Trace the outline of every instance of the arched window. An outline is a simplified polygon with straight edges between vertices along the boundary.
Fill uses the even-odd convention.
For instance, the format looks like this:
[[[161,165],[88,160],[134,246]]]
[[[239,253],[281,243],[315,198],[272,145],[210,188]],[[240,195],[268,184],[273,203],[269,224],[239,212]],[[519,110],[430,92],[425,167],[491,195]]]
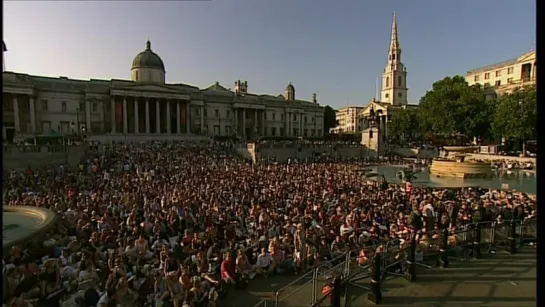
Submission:
[[[400,76],[398,76],[398,80],[396,81],[398,81],[398,85],[399,87],[403,87],[402,81],[402,77]]]
[[[386,79],[386,87],[389,87],[390,80],[388,76]]]

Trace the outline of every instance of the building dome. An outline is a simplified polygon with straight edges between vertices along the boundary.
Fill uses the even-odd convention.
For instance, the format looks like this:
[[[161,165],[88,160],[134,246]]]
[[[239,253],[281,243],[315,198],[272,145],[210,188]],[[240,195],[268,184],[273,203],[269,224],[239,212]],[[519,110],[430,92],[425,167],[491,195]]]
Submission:
[[[132,69],[140,68],[144,68],[157,69],[165,73],[165,67],[163,62],[161,58],[155,53],[151,49],[151,44],[149,39],[146,44],[146,50],[137,54],[133,61],[132,65]]]

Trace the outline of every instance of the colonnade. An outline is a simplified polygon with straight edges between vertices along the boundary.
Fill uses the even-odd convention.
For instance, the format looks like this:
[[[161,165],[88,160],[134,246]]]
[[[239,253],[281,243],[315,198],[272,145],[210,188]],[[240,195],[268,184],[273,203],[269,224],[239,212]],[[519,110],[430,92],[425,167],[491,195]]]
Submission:
[[[190,114],[189,101],[183,101],[175,99],[153,98],[145,98],[130,96],[111,96],[111,133],[121,133],[126,134],[130,133],[141,134],[173,134],[172,116],[171,112],[175,112],[175,134],[181,134],[185,125],[185,133],[190,133]],[[119,121],[117,117],[121,115],[121,128],[119,132],[117,125]],[[143,103],[144,108],[144,112],[142,116],[139,106]],[[142,127],[140,120],[143,116],[144,122],[144,130]],[[154,105],[155,110],[150,109],[150,103]],[[203,115],[201,111],[201,127],[203,123]],[[129,107],[132,107],[132,116],[130,116]],[[129,124],[134,125],[134,129],[130,128]],[[122,98],[121,102],[116,98]],[[152,132],[152,120],[154,125]],[[174,105],[176,110],[172,110]]]

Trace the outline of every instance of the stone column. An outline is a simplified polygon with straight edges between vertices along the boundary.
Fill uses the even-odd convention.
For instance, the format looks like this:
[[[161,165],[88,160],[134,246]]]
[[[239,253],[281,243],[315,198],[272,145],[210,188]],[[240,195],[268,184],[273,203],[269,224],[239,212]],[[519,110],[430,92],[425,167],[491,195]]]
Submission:
[[[200,118],[200,125],[201,135],[203,135],[205,131],[204,130],[204,113],[205,107],[203,106],[201,107]]]
[[[176,101],[176,120],[177,120],[176,124],[177,130],[177,134],[181,134],[181,116],[180,101]]]
[[[116,116],[115,97],[111,97],[111,103],[110,107],[111,117],[111,133],[114,134],[116,133]]]
[[[128,133],[128,127],[127,110],[127,104],[126,97],[123,97],[123,133],[126,134]]]
[[[288,122],[289,112],[286,112],[285,110],[284,115],[284,136],[287,137],[289,136],[289,127]]]
[[[246,113],[244,107],[242,110],[242,128],[241,135],[244,137],[246,137],[246,115],[245,117]]]
[[[266,110],[262,110],[261,113],[261,134],[262,136],[266,136],[266,126],[265,128],[266,122],[265,116],[266,114]]]
[[[35,104],[34,97],[30,96],[29,98],[30,114],[31,133],[36,133],[36,129]]]
[[[147,98],[145,98],[145,132],[146,134],[150,134],[150,120],[149,103],[149,99]]]
[[[255,134],[258,134],[259,130],[258,129],[258,110],[255,110],[254,108],[254,123],[253,132],[254,130]]]
[[[299,134],[302,138],[304,136],[303,131],[303,127],[304,129],[303,124],[304,126],[303,119],[303,115],[301,112],[299,115],[300,124],[299,125],[300,129],[299,130]]]
[[[139,134],[140,133],[139,126],[139,120],[138,101],[138,97],[134,97],[134,120],[135,130],[135,134]]]
[[[160,100],[158,99],[156,99],[156,134],[160,134],[161,133],[160,128],[160,104],[159,106]]]
[[[18,101],[17,96],[14,96],[13,99],[13,106],[14,120],[15,130],[16,132],[20,132],[20,121],[19,112]]]
[[[86,126],[86,130],[88,134],[91,132],[91,119],[90,108],[90,104],[89,100],[86,99],[85,102],[85,114]]]
[[[235,108],[233,108],[234,115],[233,118],[233,130],[232,132],[236,135],[234,136],[238,136],[238,110]]]
[[[167,134],[171,134],[171,126],[170,109],[170,101],[167,99],[165,103],[166,113],[166,123],[167,127],[166,132]]]
[[[184,106],[186,109],[186,114],[185,112],[186,118],[186,132],[187,134],[191,133],[190,115],[190,102],[186,102]]]

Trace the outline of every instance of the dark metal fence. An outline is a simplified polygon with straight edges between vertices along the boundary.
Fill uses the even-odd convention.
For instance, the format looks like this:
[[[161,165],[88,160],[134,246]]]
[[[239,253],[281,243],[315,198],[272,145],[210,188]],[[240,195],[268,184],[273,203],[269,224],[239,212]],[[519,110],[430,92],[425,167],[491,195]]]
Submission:
[[[344,285],[354,286],[371,292],[372,282],[370,281],[369,287],[362,285],[358,281],[369,279],[376,282],[374,274],[378,272],[382,281],[386,275],[402,276],[411,281],[415,266],[420,266],[428,268],[449,266],[449,260],[465,261],[474,258],[481,258],[483,254],[494,255],[497,251],[505,250],[511,253],[516,253],[518,249],[524,245],[535,246],[537,241],[537,226],[535,218],[530,220],[509,220],[501,222],[492,221],[465,224],[455,230],[434,230],[427,232],[414,231],[411,240],[393,240],[365,248],[365,259],[360,258],[359,250],[349,251],[330,262],[324,263],[314,268],[294,281],[275,292],[274,307],[282,306],[288,297],[294,296],[298,297],[298,305],[319,306],[325,305],[328,295],[322,293],[322,289],[328,282],[330,276],[341,276]],[[374,262],[376,253],[380,253],[380,262],[378,268]],[[259,306],[265,306],[266,302],[262,301]],[[302,302],[299,297],[304,297]]]

